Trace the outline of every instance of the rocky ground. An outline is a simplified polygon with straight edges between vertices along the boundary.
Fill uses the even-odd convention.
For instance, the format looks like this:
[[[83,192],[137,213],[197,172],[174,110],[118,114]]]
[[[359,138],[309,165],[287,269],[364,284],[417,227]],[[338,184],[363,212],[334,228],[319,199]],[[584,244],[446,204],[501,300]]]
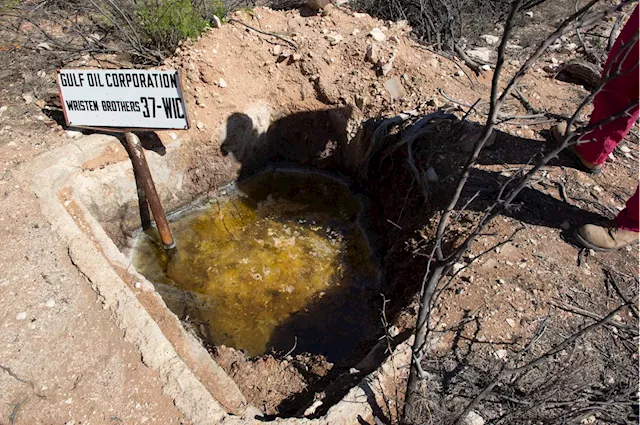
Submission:
[[[17,174],[20,166],[42,153],[75,140],[78,134],[64,128],[48,94],[54,93],[55,68],[30,69],[25,62],[22,71],[6,75],[0,93],[0,193],[3,207],[0,213],[3,267],[0,276],[0,388],[0,424],[185,423],[170,399],[162,394],[162,384],[121,334],[67,254],[67,249],[40,213],[37,200]],[[461,115],[478,98],[487,99],[491,78],[491,68],[478,77],[457,61],[429,51],[408,37],[410,28],[401,23],[384,22],[343,8],[331,7],[323,15],[264,9],[234,14],[233,21],[185,45],[164,66],[182,69],[193,129],[175,134],[163,133],[159,137],[179,137],[188,143],[215,144],[218,138],[217,122],[244,105],[264,99],[278,99],[284,114],[336,107],[351,107],[350,136],[365,119],[390,116],[407,109],[425,113],[444,108]],[[638,282],[637,246],[613,253],[595,253],[578,249],[571,232],[585,222],[613,216],[633,193],[638,181],[638,137],[632,134],[613,152],[604,174],[592,177],[576,169],[570,159],[563,156],[547,167],[524,197],[521,210],[497,219],[471,249],[476,254],[520,230],[509,243],[489,253],[461,273],[442,295],[437,317],[438,329],[445,334],[438,351],[457,350],[462,340],[455,333],[490,345],[498,363],[532,338],[544,318],[561,322],[576,315],[557,306],[572,304],[602,316],[620,301],[620,295],[609,287],[612,275],[624,296],[630,296]],[[570,114],[587,91],[574,83],[558,81],[543,69],[577,56],[574,40],[568,38],[547,54],[520,86],[534,107],[560,114]],[[502,124],[496,141],[481,158],[480,172],[507,177],[540,148],[552,123],[525,122]],[[253,402],[273,414],[287,394],[266,395],[252,390],[254,383],[240,383]],[[484,37],[468,46],[492,61],[495,39]],[[518,47],[512,49],[504,72],[508,75],[516,71],[523,54]],[[505,110],[512,115],[528,114],[520,102],[512,99]],[[408,243],[417,261],[422,261],[420,234]],[[618,323],[636,326],[637,319],[626,314],[615,318]],[[481,122],[483,115],[474,112],[469,119]],[[396,225],[403,226],[402,217],[389,217]],[[284,34],[287,41],[264,33]],[[531,26],[544,20],[534,15]]]

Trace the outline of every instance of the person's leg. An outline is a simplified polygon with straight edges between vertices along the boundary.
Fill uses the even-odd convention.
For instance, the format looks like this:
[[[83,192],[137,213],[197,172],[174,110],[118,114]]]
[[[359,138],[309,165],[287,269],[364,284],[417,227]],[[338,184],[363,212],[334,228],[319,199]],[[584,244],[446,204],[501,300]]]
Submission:
[[[620,212],[616,218],[615,222],[608,226],[600,226],[592,224],[588,224],[581,227],[576,234],[578,241],[585,247],[601,251],[610,251],[619,249],[631,244],[638,242],[639,236],[639,194],[637,188],[634,195],[627,201],[625,209]]]
[[[616,115],[627,108],[632,102],[636,102],[636,106],[626,114],[596,128],[581,138],[581,142],[574,147],[574,154],[585,168],[592,173],[600,172],[608,156],[626,135],[638,117],[638,109],[637,102],[639,93],[638,76],[638,42],[629,45],[638,32],[639,7],[637,6],[617,39],[609,55],[603,71],[603,80],[609,75],[617,73],[618,67],[623,74],[608,81],[594,99],[594,108],[589,125],[594,125],[609,117]],[[615,250],[638,242],[639,203],[638,189],[627,203],[625,209],[618,214],[615,222],[608,226],[588,224],[577,230],[576,237],[583,246],[596,250],[607,251]]]
[[[583,137],[581,142],[575,148],[579,155],[587,162],[594,165],[599,165],[605,163],[609,154],[614,150],[617,145],[627,134],[639,116],[639,111],[637,105],[634,110],[630,113],[614,120],[597,128]],[[594,100],[594,110],[591,116],[590,124],[594,124],[603,120],[612,115],[619,113],[630,101],[626,96],[627,92],[603,91],[598,94]],[[638,74],[631,73],[619,78],[632,77],[634,81],[628,81],[632,84],[637,84]],[[625,94],[622,100],[620,94]]]
[[[629,44],[638,31],[638,5],[634,11],[612,47],[605,65],[602,78],[607,78],[607,73],[615,74],[618,67],[623,74],[610,80],[594,98],[594,109],[590,119],[590,125],[594,125],[611,116],[619,113],[623,110],[632,102],[638,100],[639,93],[638,76],[638,47],[636,41],[631,47]],[[637,105],[630,113],[596,128],[589,133],[582,137],[582,141],[574,148],[587,168],[603,164],[619,142],[624,138],[638,117],[639,112]]]
[[[635,232],[639,232],[640,212],[640,206],[638,188],[637,188],[633,196],[628,200],[626,204],[626,208],[620,212],[616,218],[616,222],[621,228]]]

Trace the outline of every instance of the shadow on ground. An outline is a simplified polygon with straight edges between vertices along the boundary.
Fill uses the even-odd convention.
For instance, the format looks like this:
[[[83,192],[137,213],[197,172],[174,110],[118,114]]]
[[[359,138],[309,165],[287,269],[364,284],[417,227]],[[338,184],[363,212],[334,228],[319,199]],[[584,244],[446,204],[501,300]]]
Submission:
[[[232,115],[227,122],[227,136],[221,147],[223,155],[233,155],[241,165],[240,177],[247,177],[262,169],[279,164],[289,164],[316,169],[350,177],[352,191],[366,198],[363,225],[370,237],[374,258],[383,271],[381,291],[395,303],[390,309],[390,321],[416,291],[426,263],[411,257],[406,248],[406,242],[428,224],[433,215],[449,201],[457,175],[468,154],[454,143],[434,144],[427,140],[415,144],[414,155],[439,159],[432,162],[439,176],[448,176],[430,188],[429,200],[424,199],[408,168],[405,149],[399,149],[389,159],[374,158],[373,175],[365,185],[356,178],[353,165],[358,163],[366,146],[355,146],[362,138],[347,143],[346,126],[351,113],[349,107],[298,113],[277,119],[265,133],[259,134],[249,116],[238,113]],[[358,312],[365,296],[347,287],[339,289],[294,315],[275,332],[270,344],[274,350],[283,353],[292,350],[324,355],[337,364],[328,376],[313,386],[319,389],[341,376],[371,348],[382,331],[379,321]],[[505,215],[527,224],[558,228],[566,221],[576,224],[604,221],[603,217],[564,202],[533,187],[528,187],[521,192]],[[534,162],[545,147],[543,142],[516,137],[498,131],[495,144],[483,151],[478,163],[484,165],[498,164],[511,168]],[[472,173],[460,203],[478,191],[479,195],[468,207],[481,213],[492,203],[500,187],[509,178],[500,173],[475,169]],[[300,407],[313,403],[313,390],[284,401],[280,409],[282,416],[301,415]],[[562,154],[550,162],[546,167],[571,167],[575,165],[569,156]],[[340,399],[354,382],[333,390],[332,398]],[[573,236],[567,233],[562,236],[569,242],[573,242]],[[305,338],[305,333],[316,335],[313,339]],[[324,407],[318,410],[317,416],[327,411]],[[375,128],[375,122],[368,122],[369,128]],[[348,309],[352,314],[341,316]],[[354,345],[354,337],[361,342]]]

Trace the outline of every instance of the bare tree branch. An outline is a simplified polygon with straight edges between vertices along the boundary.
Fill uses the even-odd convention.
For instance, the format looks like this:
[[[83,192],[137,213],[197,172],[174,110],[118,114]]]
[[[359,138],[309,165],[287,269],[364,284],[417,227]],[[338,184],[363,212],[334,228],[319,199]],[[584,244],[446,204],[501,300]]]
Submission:
[[[552,348],[542,355],[522,366],[513,368],[503,368],[490,384],[487,385],[463,410],[458,417],[455,423],[457,425],[462,425],[468,413],[476,407],[478,403],[488,396],[491,392],[503,379],[516,374],[524,372],[541,364],[549,360],[556,354],[563,350],[573,343],[579,338],[588,333],[610,322],[615,315],[630,305],[630,303],[625,303],[616,308],[603,318],[590,325],[583,328]],[[633,304],[637,301],[638,297],[634,297]]]

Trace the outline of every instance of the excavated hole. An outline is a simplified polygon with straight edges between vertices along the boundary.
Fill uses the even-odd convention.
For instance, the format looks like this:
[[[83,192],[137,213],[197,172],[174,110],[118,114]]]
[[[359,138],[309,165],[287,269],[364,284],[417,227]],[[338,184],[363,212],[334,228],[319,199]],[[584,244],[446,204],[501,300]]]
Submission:
[[[365,237],[357,221],[362,206],[344,183],[326,174],[297,171],[267,171],[224,188],[220,196],[171,216],[171,225],[178,244],[176,249],[168,252],[163,249],[155,229],[140,233],[132,253],[134,266],[153,283],[171,310],[183,320],[192,324],[208,346],[225,346],[243,351],[251,357],[271,353],[306,353],[322,355],[331,363],[341,362],[365,342],[376,337],[379,331],[377,305],[380,291],[377,267],[374,263]]]
[[[343,176],[307,168],[272,166],[219,189],[214,196],[195,202],[168,215],[178,248],[169,252],[164,250],[155,227],[137,231],[129,254],[133,264],[155,287],[169,308],[212,354],[215,360],[232,376],[249,400],[269,415],[300,416],[312,401],[315,394],[333,385],[337,395],[342,394],[363,376],[354,369],[383,335],[380,317],[382,282],[379,251],[376,255],[367,207],[376,202],[362,192],[354,193]],[[373,364],[366,364],[363,373],[370,373],[385,356],[378,356]]]

